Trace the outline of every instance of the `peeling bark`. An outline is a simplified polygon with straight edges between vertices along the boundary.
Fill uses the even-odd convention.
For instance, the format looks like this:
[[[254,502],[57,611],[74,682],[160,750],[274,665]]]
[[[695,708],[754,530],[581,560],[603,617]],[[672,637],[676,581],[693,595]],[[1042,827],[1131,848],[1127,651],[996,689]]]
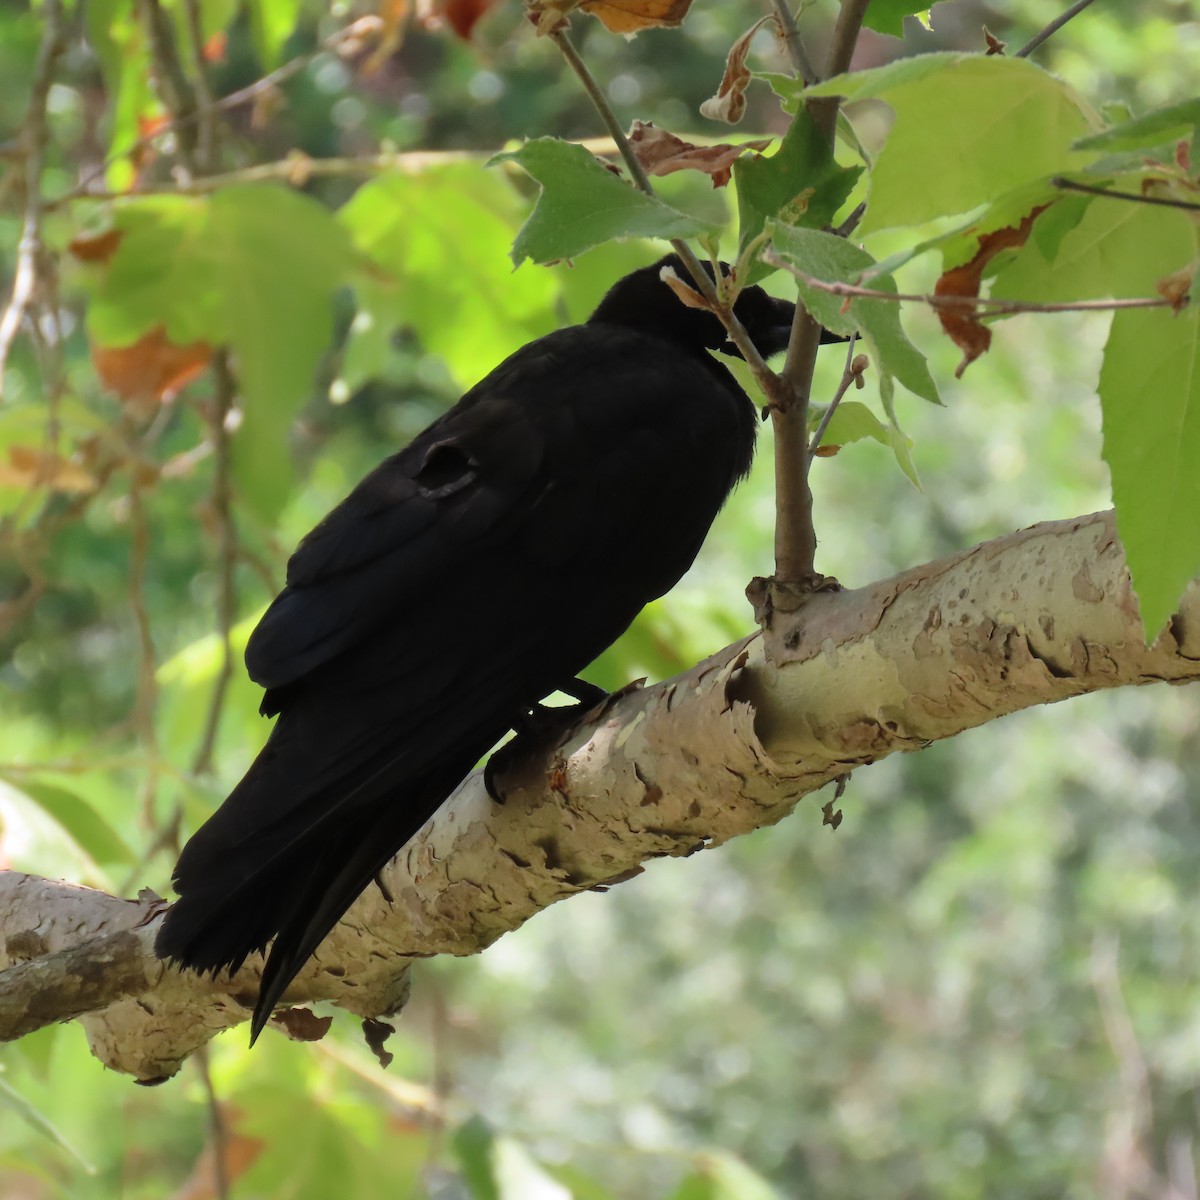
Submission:
[[[688,855],[783,818],[801,798],[854,768],[898,751],[911,751],[1016,710],[1110,687],[1200,678],[1200,593],[1193,584],[1167,631],[1147,649],[1110,514],[1035,526],[859,590],[815,593],[798,613],[776,613],[767,648],[758,634],[727,648],[673,681],[621,694],[587,715],[555,744],[525,750],[498,776],[505,803],[490,800],[478,775],[472,776],[392,863],[351,909],[287,992],[292,1004],[327,999],[367,1019],[395,1013],[407,998],[409,966],[420,957],[475,954],[556,900],[631,878],[654,857]],[[154,897],[130,902],[72,885],[9,872],[0,875],[0,1039],[13,1039],[52,1021],[79,1018],[98,1059],[147,1083],[167,1077],[215,1033],[248,1019],[258,981],[257,959],[233,977],[203,978],[163,966],[151,951],[162,904]]]

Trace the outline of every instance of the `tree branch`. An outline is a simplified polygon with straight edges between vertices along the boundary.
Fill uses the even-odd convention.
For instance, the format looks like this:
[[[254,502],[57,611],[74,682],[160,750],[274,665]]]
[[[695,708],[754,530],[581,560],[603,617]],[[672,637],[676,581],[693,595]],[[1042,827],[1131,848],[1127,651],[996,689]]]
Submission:
[[[387,1015],[403,1006],[411,961],[436,954],[473,955],[556,900],[628,879],[653,857],[686,855],[780,820],[800,799],[839,776],[898,751],[912,751],[1019,709],[1107,688],[1152,682],[1200,680],[1200,586],[1189,589],[1177,615],[1153,647],[1147,649],[1111,516],[1097,515],[1032,527],[859,590],[815,593],[797,623],[781,632],[786,662],[767,663],[758,636],[733,645],[676,679],[617,697],[552,746],[526,750],[499,778],[506,802],[494,804],[477,774],[468,780],[382,874],[388,895],[372,884],[288,990],[293,1004],[327,999],[363,1017]],[[162,903],[152,896],[125,902],[95,891],[11,872],[0,876],[0,911],[5,913],[0,960],[0,1038],[11,1039],[51,1021],[82,1017],[93,1051],[104,1064],[146,1080],[168,1075],[217,1032],[248,1020],[261,965],[255,959],[231,980],[184,974],[157,961],[151,947]]]

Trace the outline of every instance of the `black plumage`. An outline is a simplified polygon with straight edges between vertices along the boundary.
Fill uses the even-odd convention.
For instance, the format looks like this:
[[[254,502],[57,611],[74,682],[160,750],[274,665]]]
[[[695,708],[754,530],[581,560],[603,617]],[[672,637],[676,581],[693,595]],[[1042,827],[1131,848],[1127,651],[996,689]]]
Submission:
[[[690,566],[717,512],[753,459],[755,406],[710,350],[730,347],[715,315],[683,305],[659,277],[670,258],[619,280],[586,323],[553,333],[519,349],[401,451],[381,464],[303,540],[288,564],[287,583],[251,636],[245,656],[249,674],[266,689],[261,711],[279,719],[247,775],[183,849],[173,877],[180,896],[165,918],[156,946],[160,955],[199,970],[235,969],[272,940],[251,1030],[256,1038],[289,983],[360,892],[496,742],[551,692],[574,687],[574,676],[622,633],[645,604],[666,592]],[[764,357],[785,347],[794,307],[754,287],[741,292],[735,310]]]

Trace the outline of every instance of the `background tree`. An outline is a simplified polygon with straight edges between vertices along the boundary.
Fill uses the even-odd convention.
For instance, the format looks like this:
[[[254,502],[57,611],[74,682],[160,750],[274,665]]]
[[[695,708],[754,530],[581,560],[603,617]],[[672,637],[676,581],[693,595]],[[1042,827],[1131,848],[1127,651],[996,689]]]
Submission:
[[[1190,910],[1195,701],[1143,693],[1089,698],[1065,709],[1026,715],[855,776],[836,837],[807,816],[685,863],[664,862],[610,896],[579,896],[473,960],[428,964],[380,1074],[351,1027],[305,1049],[268,1038],[251,1057],[226,1038],[186,1086],[141,1095],[89,1059],[77,1026],[45,1027],[6,1051],[4,1142],[10,1192],[161,1196],[194,1169],[191,1194],[212,1194],[213,1158],[198,1157],[206,1137],[224,1145],[215,1187],[237,1177],[238,1194],[527,1194],[553,1174],[566,1195],[738,1195],[787,1194],[1190,1194],[1195,1113],[1194,925]],[[5,719],[0,735],[5,856],[14,867],[124,891],[166,882],[177,839],[223,796],[264,735],[235,656],[292,543],[356,478],[519,342],[585,312],[609,280],[659,251],[623,241],[566,269],[510,271],[504,257],[532,199],[521,174],[479,168],[512,135],[593,136],[600,123],[560,59],[511,6],[492,10],[462,44],[385,6],[376,22],[294,4],[91,4],[83,38],[72,8],[47,1],[35,12],[4,15],[5,121],[15,132],[6,179],[13,285],[0,336],[7,357],[0,427],[7,518]],[[823,570],[860,584],[1046,517],[1071,517],[1107,502],[1092,391],[1106,319],[1020,317],[1002,326],[990,355],[953,384],[958,357],[926,313],[904,311],[948,408],[899,401],[927,490],[917,494],[888,463],[907,449],[882,408],[843,435],[875,434],[813,469]],[[597,683],[671,675],[747,631],[744,580],[766,569],[770,475],[761,471],[730,508],[685,587],[653,609],[597,667]],[[759,12],[700,9],[679,30],[649,31],[627,44],[580,16],[572,33],[615,110],[679,132],[714,128],[691,115],[721,79],[723,55]],[[1184,48],[1196,25],[1185,5],[1089,12],[1037,53],[1093,102],[1125,99],[1139,115],[1198,90]],[[1187,107],[1064,168],[1102,165],[1098,186],[1187,192]],[[941,5],[933,34],[907,22],[911,48],[979,49],[979,8]],[[877,100],[854,110],[857,137],[895,148],[908,112],[894,89],[921,80],[882,76],[869,83],[897,112],[892,141],[883,142]],[[661,181],[663,195],[704,222],[721,221],[722,194],[682,172]],[[986,267],[1014,272],[1009,296],[1058,300],[1035,260],[1009,250]],[[974,233],[908,266],[902,290],[927,293]],[[988,12],[988,27],[1017,47],[1057,12],[1031,2],[1013,25]],[[753,86],[745,128],[781,132],[786,125],[764,85]],[[947,232],[945,225],[869,238],[877,258]],[[803,14],[805,46],[820,63],[832,7]],[[899,42],[864,33],[855,67],[896,58]],[[1162,555],[1147,568],[1161,619],[1175,606]],[[968,134],[945,169],[995,133],[958,108]],[[1178,479],[1160,447],[1127,478]],[[9,960],[38,962],[38,948],[7,923]],[[1187,508],[1153,518],[1187,551]],[[1025,196],[990,228],[1015,229],[1042,198]],[[1073,233],[1065,220],[1033,246],[1045,259]],[[763,30],[750,61],[788,70]],[[817,376],[815,399],[835,394],[844,358]],[[817,266],[782,235],[776,246],[811,278]],[[1165,278],[1146,241],[1145,283]],[[265,176],[293,190],[246,191]],[[1135,427],[1121,443],[1155,445]]]

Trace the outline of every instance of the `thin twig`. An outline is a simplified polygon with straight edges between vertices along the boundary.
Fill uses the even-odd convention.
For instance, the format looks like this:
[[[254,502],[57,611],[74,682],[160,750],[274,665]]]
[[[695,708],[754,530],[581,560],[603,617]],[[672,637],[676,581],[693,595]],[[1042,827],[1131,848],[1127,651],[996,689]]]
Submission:
[[[1062,189],[1130,202],[1176,208],[1194,212],[1200,211],[1200,203],[1134,193],[1125,193],[1099,186],[1086,184],[1070,180],[1064,177],[1054,177],[1051,181],[1054,186]]]
[[[730,338],[749,367],[769,403],[776,404],[779,396],[778,378],[766,363],[733,310],[733,305],[723,302],[716,286],[688,244],[681,239],[670,239],[670,244],[690,275],[695,286],[714,313],[722,322]],[[603,92],[568,37],[566,26],[551,32],[548,36],[556,45],[586,91],[609,133],[636,186],[646,195],[657,198],[652,185]]]
[[[71,192],[47,203],[43,210],[50,211],[80,200],[89,201],[125,200],[141,196],[160,195],[202,195],[229,187],[267,181],[281,180],[301,188],[310,178],[316,177],[377,174],[391,170],[417,170],[445,163],[478,160],[482,156],[470,151],[414,151],[358,157],[311,158],[295,151],[286,158],[219,174],[198,176],[185,182],[153,184],[119,192],[103,190],[84,193]],[[607,148],[609,139],[599,139]]]
[[[232,481],[228,416],[233,404],[235,387],[226,352],[220,352],[213,359],[213,372],[216,385],[211,431],[215,463],[212,496],[212,507],[218,529],[218,580],[216,602],[218,633],[221,639],[221,663],[213,688],[200,742],[193,763],[193,774],[200,775],[210,772],[223,708],[234,669],[231,633],[236,617],[235,569],[239,552],[236,526],[232,510]]]
[[[1094,0],[1077,0],[1066,11],[1046,26],[1015,53],[1013,57],[1021,58],[1029,56],[1050,37],[1091,4]]]
[[[208,1046],[201,1046],[195,1056],[207,1102],[212,1150],[213,1174],[213,1184],[216,1200],[229,1200],[231,1193],[227,1156],[228,1135],[224,1116],[212,1077]]]
[[[1159,297],[1053,303],[1002,300],[985,297],[907,293],[878,290],[835,281],[827,281],[808,275],[769,248],[763,255],[763,261],[773,266],[787,270],[806,285],[836,296],[896,302],[907,301],[923,303],[937,310],[973,315],[981,308],[986,316],[1012,315],[1030,313],[1094,312],[1133,309],[1175,307],[1171,300]]]
[[[784,402],[772,408],[775,443],[776,504],[775,555],[775,582],[806,585],[817,577],[815,565],[817,542],[809,481],[808,413],[821,329],[802,304],[797,304],[780,389]],[[869,0],[842,0],[830,47],[826,75],[831,76],[845,72],[851,61]],[[832,145],[835,134],[839,101],[837,96],[810,100],[806,108],[813,121]]]
[[[199,0],[184,0],[184,13],[188,31],[188,45],[195,96],[197,132],[196,155],[198,168],[204,175],[214,171],[217,165],[219,127],[214,97],[208,74],[202,23],[202,17]]]
[[[815,84],[819,77],[814,66],[809,58],[798,28],[794,15],[787,0],[772,0],[780,29],[780,37],[784,45],[795,74],[807,85]]]
[[[211,109],[214,114],[226,112],[256,100],[305,68],[315,59],[345,42],[375,36],[382,28],[381,18],[368,15],[357,20],[326,38],[313,50],[292,59],[248,85],[213,102]],[[83,176],[76,187],[54,199],[53,206],[59,206],[71,200],[90,195],[89,186],[103,176],[113,164],[124,158],[137,156],[166,134],[178,131],[199,118],[199,112],[194,111],[176,116],[130,146],[111,156]]]
[[[142,495],[142,481],[138,478],[140,463],[131,457],[129,502],[131,545],[129,600],[138,641],[137,682],[132,719],[133,728],[144,749],[146,761],[146,775],[142,793],[142,812],[148,825],[153,825],[160,759],[155,720],[158,697],[155,650],[151,620],[147,606],[145,584],[150,538],[147,518]]]
[[[197,173],[196,151],[197,135],[194,127],[199,117],[194,85],[184,71],[178,55],[171,25],[158,0],[136,0],[135,7],[147,39],[151,72],[159,97],[169,112],[178,135],[178,157],[191,176]]]
[[[837,389],[830,403],[823,414],[810,441],[808,451],[808,465],[810,469],[813,457],[819,447],[833,417],[842,400],[855,381],[861,379],[861,371],[854,371],[854,353],[858,336],[857,332],[851,335],[847,350],[846,364]]]
[[[36,289],[42,245],[41,229],[43,210],[41,190],[44,151],[47,140],[47,101],[52,84],[55,65],[66,45],[67,33],[61,0],[45,0],[40,13],[44,31],[35,66],[29,104],[20,136],[24,162],[21,173],[25,193],[22,229],[17,248],[17,258],[12,291],[9,302],[0,318],[0,395],[3,395],[3,381],[6,363],[18,330]]]
[[[609,132],[637,187],[647,195],[654,196],[654,190],[644,169],[633,150],[606,97],[567,35],[567,27],[563,26],[553,31],[548,36],[557,45],[565,60],[577,76]]]

